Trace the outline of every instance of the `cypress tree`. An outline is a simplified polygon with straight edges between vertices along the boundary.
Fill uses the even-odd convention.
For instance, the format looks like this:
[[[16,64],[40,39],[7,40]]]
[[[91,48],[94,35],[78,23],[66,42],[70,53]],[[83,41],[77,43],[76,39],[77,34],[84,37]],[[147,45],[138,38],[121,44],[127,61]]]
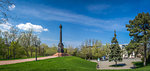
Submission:
[[[114,36],[112,40],[111,39],[111,44],[109,56],[109,61],[114,61],[117,66],[117,62],[119,61],[122,61],[122,57],[121,48],[120,48],[116,37],[117,35],[116,36],[116,31],[114,31]]]

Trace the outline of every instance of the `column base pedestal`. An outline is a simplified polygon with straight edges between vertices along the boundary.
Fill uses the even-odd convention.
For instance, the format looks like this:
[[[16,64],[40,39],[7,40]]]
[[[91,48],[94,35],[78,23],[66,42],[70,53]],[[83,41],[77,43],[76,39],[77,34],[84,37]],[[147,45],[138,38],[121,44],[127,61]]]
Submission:
[[[52,56],[59,56],[57,57],[61,56],[59,57],[64,56],[71,56],[69,54],[65,53],[57,53]]]

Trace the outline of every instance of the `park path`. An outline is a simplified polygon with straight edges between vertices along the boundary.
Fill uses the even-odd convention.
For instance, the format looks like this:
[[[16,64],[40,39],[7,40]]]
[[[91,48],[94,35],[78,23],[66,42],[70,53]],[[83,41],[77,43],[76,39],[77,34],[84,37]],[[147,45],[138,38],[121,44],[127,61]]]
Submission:
[[[23,59],[11,60],[0,61],[0,65],[15,64],[16,63],[26,62],[31,61],[35,61],[35,58],[29,58],[27,59]],[[45,57],[38,57],[37,60],[40,60],[53,58],[57,57],[59,56],[47,56]]]
[[[101,61],[97,62],[96,60],[92,60],[90,61],[98,63],[99,67],[97,69],[103,70],[104,69],[131,69],[135,67],[132,63],[133,62],[141,61],[141,59],[137,58],[133,59],[123,59],[123,61],[122,62],[118,62],[118,64],[127,64],[125,66],[121,67],[110,67],[110,65],[114,65],[115,64],[112,60],[112,62],[106,61]]]

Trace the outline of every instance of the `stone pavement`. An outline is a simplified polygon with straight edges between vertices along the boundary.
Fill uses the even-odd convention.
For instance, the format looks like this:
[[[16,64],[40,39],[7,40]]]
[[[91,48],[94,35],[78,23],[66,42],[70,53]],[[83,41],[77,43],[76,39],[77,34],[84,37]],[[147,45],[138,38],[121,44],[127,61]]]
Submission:
[[[142,61],[141,60],[140,58],[136,58],[134,59],[123,59],[123,61],[122,62],[118,62],[118,64],[127,64],[125,66],[121,67],[109,67],[110,65],[114,65],[116,63],[114,61],[108,62],[110,61],[102,61],[98,62],[95,60],[90,60],[93,62],[97,62],[99,67],[96,69],[101,69],[99,70],[104,69],[130,69],[134,68],[134,64],[133,66],[132,62]]]
[[[26,59],[22,59],[12,60],[8,60],[0,61],[0,65],[15,64],[16,63],[26,62],[31,61],[35,61],[35,58],[30,58]],[[59,56],[47,56],[45,57],[38,57],[37,60],[41,60],[46,59],[58,57]]]

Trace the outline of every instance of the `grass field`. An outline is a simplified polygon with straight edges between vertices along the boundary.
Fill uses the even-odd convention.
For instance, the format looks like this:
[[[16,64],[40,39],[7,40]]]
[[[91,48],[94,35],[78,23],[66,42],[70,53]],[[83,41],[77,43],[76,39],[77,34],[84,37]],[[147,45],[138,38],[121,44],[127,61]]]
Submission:
[[[3,61],[6,60],[4,61],[8,60],[12,60],[23,59],[34,58],[35,58],[35,56],[33,57],[29,57],[17,58],[13,59],[15,58],[7,59],[0,59],[0,61]],[[36,56],[39,57],[46,57],[44,56]]]
[[[20,63],[8,65],[4,65],[0,66],[0,71],[97,71],[96,68],[96,63],[88,61],[85,60],[78,57],[69,56],[67,57],[60,57],[49,59],[37,61],[37,62],[35,61]],[[139,63],[135,63],[141,68],[133,69],[125,70],[121,70],[122,71],[150,71],[150,65],[145,67],[141,67],[141,63],[137,62]],[[101,70],[104,71],[112,71],[112,70]],[[114,69],[113,71],[116,71]],[[119,70],[117,70],[117,71],[121,71]]]

